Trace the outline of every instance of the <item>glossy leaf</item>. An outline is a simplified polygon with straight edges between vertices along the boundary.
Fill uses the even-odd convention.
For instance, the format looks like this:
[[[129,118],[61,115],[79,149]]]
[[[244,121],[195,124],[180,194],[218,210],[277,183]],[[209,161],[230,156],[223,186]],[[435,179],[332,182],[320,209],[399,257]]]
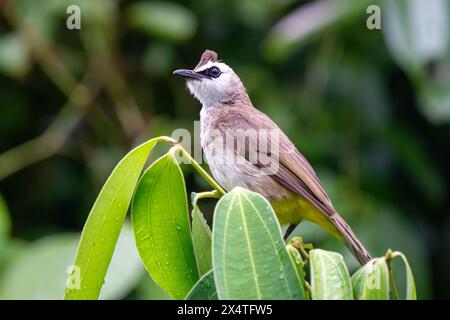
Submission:
[[[198,207],[196,203],[193,203],[192,218],[192,240],[199,273],[200,276],[205,274],[212,269],[211,242],[212,234],[211,236],[211,231],[204,218],[202,213]]]
[[[352,279],[354,298],[358,300],[389,300],[390,295],[389,276],[388,267],[384,258],[380,258],[378,259],[373,259],[353,274]]]
[[[259,194],[237,187],[220,199],[216,207],[215,212],[213,231],[213,255],[214,277],[219,299],[303,299],[303,289],[300,284],[295,268],[284,245],[279,224],[272,208],[267,200]]]
[[[198,274],[190,232],[187,199],[184,180],[182,172],[172,155],[168,153],[152,164],[144,174],[139,182],[132,204],[132,221],[137,247],[142,260],[147,270],[155,282],[175,298],[183,299],[198,280]]]
[[[319,249],[314,249],[309,252],[310,259],[311,281],[310,279],[312,292],[311,297],[314,300],[352,300],[353,298],[352,286],[350,276],[342,256],[340,254]]]
[[[217,300],[217,292],[214,281],[214,277],[213,270],[210,271],[203,275],[200,279],[194,286],[188,294],[186,298],[188,300]]]
[[[80,268],[82,283],[79,289],[67,289],[65,299],[97,299],[99,295],[121,229],[134,191],[140,174],[150,152],[157,142],[162,141],[164,138],[155,138],[135,148],[124,157],[114,169],[110,176],[104,185],[92,208],[84,227],[81,237],[74,265]]]

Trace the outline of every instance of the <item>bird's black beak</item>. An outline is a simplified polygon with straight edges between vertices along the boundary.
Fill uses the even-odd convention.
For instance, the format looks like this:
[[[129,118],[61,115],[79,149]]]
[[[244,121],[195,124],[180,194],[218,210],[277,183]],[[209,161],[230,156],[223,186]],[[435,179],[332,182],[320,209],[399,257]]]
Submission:
[[[173,74],[180,76],[187,79],[193,79],[200,80],[206,77],[203,74],[195,72],[195,71],[187,69],[178,69],[173,72]]]

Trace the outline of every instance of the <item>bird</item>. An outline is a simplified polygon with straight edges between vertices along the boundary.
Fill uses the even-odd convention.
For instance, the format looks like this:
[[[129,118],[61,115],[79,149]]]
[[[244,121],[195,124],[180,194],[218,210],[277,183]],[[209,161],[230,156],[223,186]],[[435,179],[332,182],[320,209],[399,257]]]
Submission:
[[[241,80],[231,67],[219,59],[215,51],[207,49],[202,54],[200,60],[194,69],[177,69],[173,73],[186,79],[187,87],[190,92],[202,105],[200,113],[200,141],[207,162],[214,178],[225,190],[229,191],[236,187],[242,187],[261,194],[269,201],[281,225],[288,225],[284,238],[286,240],[298,224],[305,219],[317,224],[348,247],[358,261],[363,265],[371,260],[371,256],[350,227],[334,208],[330,199],[311,165],[286,135],[270,117],[253,106],[249,96]]]

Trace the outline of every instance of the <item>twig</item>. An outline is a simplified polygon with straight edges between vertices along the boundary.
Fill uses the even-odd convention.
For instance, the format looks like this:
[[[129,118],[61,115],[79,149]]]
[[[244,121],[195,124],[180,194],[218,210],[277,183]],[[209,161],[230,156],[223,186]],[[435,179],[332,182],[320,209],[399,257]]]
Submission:
[[[181,155],[193,166],[196,171],[200,173],[205,180],[218,192],[220,196],[226,194],[226,191],[207,173],[192,157],[180,144],[176,144],[171,148],[171,152],[174,154],[176,152],[181,152]]]

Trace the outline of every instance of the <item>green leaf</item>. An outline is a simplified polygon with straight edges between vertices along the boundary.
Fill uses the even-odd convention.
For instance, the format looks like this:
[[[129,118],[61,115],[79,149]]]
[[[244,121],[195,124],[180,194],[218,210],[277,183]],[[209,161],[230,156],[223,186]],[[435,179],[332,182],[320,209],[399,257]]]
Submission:
[[[183,299],[198,280],[198,274],[190,232],[188,207],[184,179],[180,168],[172,154],[168,153],[152,164],[142,177],[138,185],[132,204],[132,221],[137,247],[144,265],[154,281],[176,299]]]
[[[204,218],[202,213],[198,207],[196,203],[193,203],[192,218],[192,240],[199,273],[200,276],[205,274],[212,269],[211,242],[211,231]]]
[[[197,22],[195,17],[191,11],[184,7],[176,3],[166,2],[139,2],[128,6],[126,17],[129,25],[139,29],[147,33],[151,36],[155,36],[166,40],[177,41],[185,41],[190,39],[194,34],[197,28]]]
[[[310,257],[311,283],[312,294],[311,296],[313,300],[352,300],[353,298],[352,286],[350,276],[342,256],[340,254],[319,249],[314,249],[309,252]]]
[[[305,286],[305,272],[303,266],[303,261],[301,256],[299,252],[295,247],[291,245],[287,245],[286,248],[290,256],[291,260],[294,265],[297,272],[298,280],[302,288],[306,287]]]
[[[397,251],[393,254],[395,254],[395,256],[400,256],[405,266],[406,274],[406,300],[415,300],[417,299],[415,283],[414,278],[411,267],[410,266],[406,257],[403,253]]]
[[[220,199],[216,207],[215,212],[213,231],[213,255],[214,277],[219,299],[303,299],[303,289],[300,284],[295,268],[284,245],[279,224],[272,208],[267,200],[259,194],[237,187]]]
[[[410,266],[406,257],[403,253],[399,253],[405,265],[407,286],[406,297],[407,300],[415,300],[417,299],[415,283],[414,278],[411,267]]]
[[[66,270],[71,263],[76,249],[77,241],[79,238],[79,234],[57,234],[42,238],[28,245],[23,246],[8,262],[1,274],[0,283],[0,299],[61,299],[64,293],[67,275]]]
[[[18,251],[9,258],[8,263],[2,271],[0,279],[0,299],[63,299],[68,271],[68,267],[72,264],[80,234],[64,233],[66,234],[56,234],[41,238],[29,244],[23,244]],[[134,240],[130,224],[125,224],[119,238],[108,270],[100,297],[104,299],[120,299],[125,297],[137,284],[145,272],[134,245]]]
[[[384,258],[377,259],[373,259],[353,274],[352,279],[354,298],[358,300],[389,300],[390,295],[389,288],[389,274],[388,267]]]
[[[65,299],[97,299],[99,295],[110,261],[134,191],[140,174],[150,152],[157,142],[166,140],[163,138],[155,138],[137,147],[127,154],[114,169],[110,176],[104,185],[92,208],[84,227],[81,237],[74,265],[80,268],[82,282],[79,289],[67,289]]]
[[[214,281],[214,277],[213,270],[210,271],[203,275],[200,279],[194,286],[191,290],[186,297],[186,300],[217,300],[217,293]]]

